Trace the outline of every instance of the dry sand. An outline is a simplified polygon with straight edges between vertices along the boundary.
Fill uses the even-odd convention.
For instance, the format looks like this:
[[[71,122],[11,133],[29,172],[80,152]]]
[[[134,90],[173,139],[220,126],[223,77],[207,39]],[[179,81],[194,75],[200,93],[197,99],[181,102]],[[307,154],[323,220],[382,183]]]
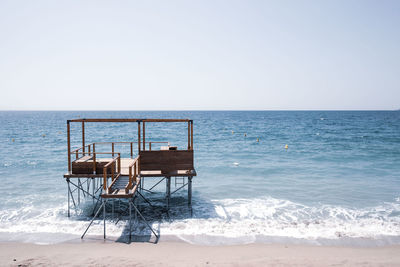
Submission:
[[[343,266],[400,266],[400,246],[377,247],[373,248],[341,247],[312,246],[298,245],[258,244],[223,246],[208,246],[192,245],[181,242],[161,242],[157,244],[145,243],[136,243],[126,244],[107,241],[109,242],[86,242],[66,243],[50,245],[40,245],[21,243],[0,243],[0,266],[123,266]]]

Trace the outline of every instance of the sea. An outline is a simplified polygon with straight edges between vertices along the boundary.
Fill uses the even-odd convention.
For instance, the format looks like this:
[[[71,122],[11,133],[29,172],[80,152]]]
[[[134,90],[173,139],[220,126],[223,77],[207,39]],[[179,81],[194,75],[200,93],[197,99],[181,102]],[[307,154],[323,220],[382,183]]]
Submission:
[[[93,199],[80,196],[80,204],[71,208],[71,217],[67,216],[67,184],[63,176],[67,171],[67,146],[66,123],[68,119],[85,118],[186,118],[194,120],[194,162],[197,174],[193,179],[193,209],[188,208],[186,187],[172,194],[170,211],[165,211],[165,181],[155,187],[155,193],[143,192],[144,196],[154,204],[154,210],[144,203],[138,203],[144,216],[159,235],[161,240],[172,240],[204,245],[219,245],[261,243],[282,243],[336,246],[379,246],[400,244],[400,111],[1,111],[0,117],[0,241],[50,244],[78,240],[91,220],[94,207]],[[86,142],[137,141],[137,123],[85,123]],[[187,123],[146,123],[146,141],[167,141],[181,149],[187,148]],[[111,214],[111,206],[107,206],[107,238],[119,240],[127,236],[127,218],[125,214]],[[101,216],[95,220],[86,237],[102,240],[103,221]],[[72,148],[81,147],[81,123],[71,123]],[[132,234],[137,237],[152,235],[141,219],[134,225]],[[149,178],[145,180],[145,189],[157,183],[157,179]],[[172,192],[181,187],[182,181],[172,180]],[[129,148],[122,145],[115,150],[129,156]],[[110,151],[110,147],[105,146],[96,150]],[[123,208],[124,203],[112,204]]]

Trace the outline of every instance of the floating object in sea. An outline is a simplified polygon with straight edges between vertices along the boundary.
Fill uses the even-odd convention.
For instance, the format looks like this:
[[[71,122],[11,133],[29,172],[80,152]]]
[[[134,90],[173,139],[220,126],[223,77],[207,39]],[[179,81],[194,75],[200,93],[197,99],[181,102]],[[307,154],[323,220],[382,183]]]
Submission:
[[[288,149],[288,145],[286,143],[285,148],[286,149]]]
[[[42,134],[42,137],[46,137],[46,134]]]
[[[234,131],[232,129],[232,134],[234,134]]]
[[[247,133],[244,133],[244,136],[247,137]]]
[[[323,116],[322,118],[321,116],[320,120],[324,120]]]
[[[58,131],[58,134],[62,134],[62,132],[60,131]]]
[[[239,166],[239,163],[238,162],[234,162],[233,165],[238,166]]]
[[[259,138],[257,138],[256,141],[259,142]]]
[[[15,142],[15,139],[13,138],[10,140],[13,142]]]
[[[319,136],[320,134],[321,133],[317,132],[316,135]]]

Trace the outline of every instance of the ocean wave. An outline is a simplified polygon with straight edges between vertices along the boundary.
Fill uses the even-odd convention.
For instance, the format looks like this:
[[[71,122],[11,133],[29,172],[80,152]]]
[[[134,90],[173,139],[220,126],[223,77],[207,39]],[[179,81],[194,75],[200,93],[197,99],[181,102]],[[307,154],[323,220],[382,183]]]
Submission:
[[[319,240],[332,240],[339,244],[341,240],[356,239],[368,239],[380,244],[385,244],[385,239],[400,245],[400,205],[399,201],[392,202],[373,207],[360,209],[329,205],[309,206],[285,200],[266,197],[267,198],[244,199],[232,199],[212,200],[206,205],[200,201],[194,204],[194,217],[159,221],[152,220],[153,226],[159,230],[161,237],[165,236],[174,237],[194,244],[228,244],[275,241],[278,237],[282,240],[296,239],[308,242],[315,242]],[[18,209],[0,210],[0,233],[25,233],[43,235],[60,233],[64,235],[69,234],[75,237],[81,235],[89,223],[90,217],[81,215],[67,218],[65,205],[40,210],[31,205]],[[120,236],[126,233],[127,220],[122,220],[117,224],[107,223],[107,233],[111,236]],[[90,235],[102,235],[103,230],[102,219],[95,221],[89,232]],[[134,234],[139,235],[143,233],[145,226],[140,224],[134,230]]]
[[[270,198],[260,199],[226,199],[213,201],[217,216],[213,218],[195,218],[172,222],[162,226],[166,234],[184,236],[187,241],[188,236],[202,235],[219,236],[232,239],[247,240],[257,240],[260,236],[267,237],[278,237],[310,240],[327,239],[337,240],[343,238],[365,238],[379,240],[389,237],[400,237],[400,203],[384,203],[383,205],[369,208],[357,209],[326,205],[321,205],[317,207],[311,207],[285,200]]]

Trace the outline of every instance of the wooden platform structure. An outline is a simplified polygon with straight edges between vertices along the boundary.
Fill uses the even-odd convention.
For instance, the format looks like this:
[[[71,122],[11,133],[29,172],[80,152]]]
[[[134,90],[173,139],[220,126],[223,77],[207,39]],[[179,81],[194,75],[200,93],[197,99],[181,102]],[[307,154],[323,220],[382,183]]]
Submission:
[[[187,186],[188,192],[188,204],[191,209],[192,197],[192,178],[197,175],[194,166],[193,133],[193,121],[188,119],[117,119],[113,118],[103,119],[76,119],[67,121],[67,139],[68,173],[64,174],[68,187],[68,216],[70,216],[71,199],[75,210],[77,206],[75,198],[79,204],[81,196],[91,197],[96,204],[93,211],[94,217],[82,237],[83,237],[102,208],[104,220],[104,239],[105,237],[105,206],[108,199],[128,199],[129,205],[129,214],[131,214],[131,207],[135,208],[135,215],[139,215],[146,223],[150,227],[136,206],[134,200],[138,195],[149,203],[143,195],[143,191],[150,191],[162,181],[166,180],[166,206],[169,210],[171,194],[171,179],[175,177],[175,184],[178,178],[187,179],[177,191]],[[137,140],[124,142],[103,142],[85,143],[85,124],[90,123],[137,123]],[[146,124],[153,123],[169,123],[174,122],[187,124],[187,148],[179,149],[175,146],[171,146],[169,142],[154,142],[146,140]],[[71,149],[71,123],[80,123],[82,147]],[[144,188],[144,180],[151,177],[162,179],[149,189]],[[115,148],[119,145],[130,146],[130,157],[121,157],[122,152]],[[108,151],[101,151],[96,150],[100,145],[109,147]],[[102,203],[95,214],[98,202]],[[154,149],[156,145],[162,148]],[[89,191],[92,186],[92,192]],[[151,229],[157,237],[156,233]]]

